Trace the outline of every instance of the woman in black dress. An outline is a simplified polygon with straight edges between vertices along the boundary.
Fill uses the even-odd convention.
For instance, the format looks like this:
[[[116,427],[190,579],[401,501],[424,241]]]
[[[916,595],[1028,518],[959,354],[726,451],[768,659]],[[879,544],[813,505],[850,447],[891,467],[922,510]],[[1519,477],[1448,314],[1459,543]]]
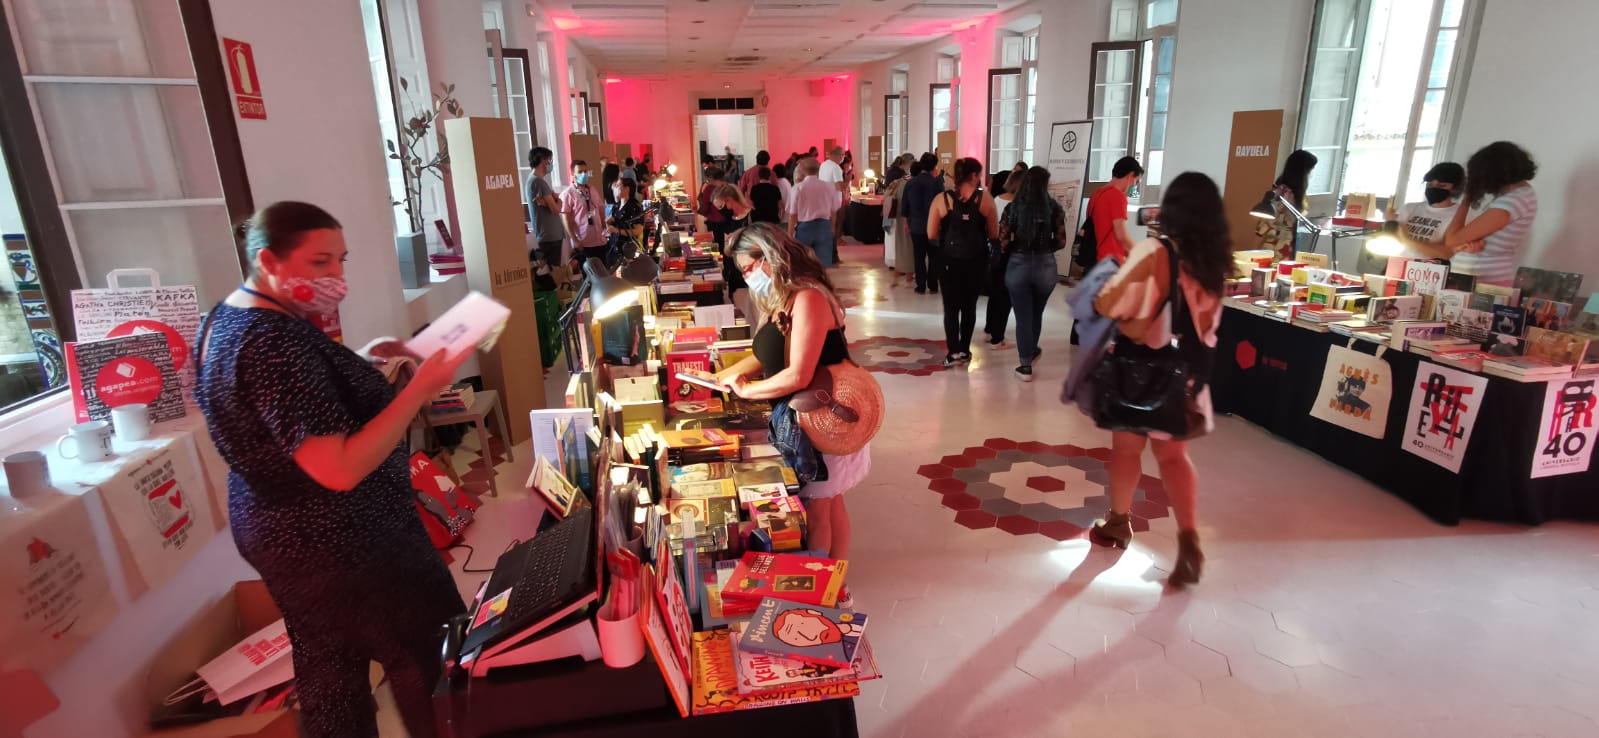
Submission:
[[[347,253],[340,224],[318,206],[281,201],[257,213],[245,226],[252,276],[208,315],[199,341],[196,395],[218,450],[229,465],[229,509],[234,539],[242,557],[258,571],[286,619],[305,734],[321,738],[374,738],[378,735],[369,689],[369,661],[381,662],[411,736],[435,735],[430,693],[440,674],[440,625],[465,609],[450,572],[431,545],[415,509],[403,436],[412,418],[453,376],[470,351],[448,357],[442,351],[420,364],[412,381],[397,394],[368,360],[327,337],[308,317],[333,312],[346,293],[343,263]],[[380,353],[396,356],[397,344],[385,344]]]

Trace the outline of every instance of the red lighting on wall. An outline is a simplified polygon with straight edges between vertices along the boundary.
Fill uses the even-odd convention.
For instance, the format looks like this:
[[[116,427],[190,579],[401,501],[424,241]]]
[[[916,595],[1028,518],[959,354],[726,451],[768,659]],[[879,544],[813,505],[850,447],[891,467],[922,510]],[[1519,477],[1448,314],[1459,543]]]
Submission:
[[[607,77],[603,80],[605,84],[614,84],[619,83],[623,81],[620,77]]]
[[[556,17],[551,19],[558,30],[567,31],[582,27],[582,21],[576,18]]]

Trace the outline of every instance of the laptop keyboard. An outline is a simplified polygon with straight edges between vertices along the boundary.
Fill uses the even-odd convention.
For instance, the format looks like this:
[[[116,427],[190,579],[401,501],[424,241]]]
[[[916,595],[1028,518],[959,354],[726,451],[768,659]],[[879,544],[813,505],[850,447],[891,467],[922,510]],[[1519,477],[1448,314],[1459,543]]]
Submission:
[[[555,525],[535,536],[528,548],[522,575],[515,584],[506,611],[502,616],[503,622],[515,622],[536,611],[558,603],[564,594],[563,585],[568,588],[575,583],[569,565],[575,560],[580,566],[587,552],[574,557],[573,544],[586,542],[591,510],[579,510],[561,524]]]

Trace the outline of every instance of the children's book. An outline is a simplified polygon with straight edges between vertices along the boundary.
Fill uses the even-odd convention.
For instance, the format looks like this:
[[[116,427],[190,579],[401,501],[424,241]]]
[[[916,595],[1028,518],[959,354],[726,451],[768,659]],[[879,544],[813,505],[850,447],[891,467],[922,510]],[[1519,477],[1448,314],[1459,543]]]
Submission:
[[[803,516],[805,511],[800,498],[785,495],[779,497],[754,500],[744,504],[745,509],[749,511],[752,520],[761,515],[796,513]]]
[[[742,695],[763,694],[778,690],[870,681],[882,677],[868,641],[862,638],[854,663],[845,667],[834,667],[743,651],[739,646],[743,634],[735,630],[731,634],[739,679],[738,690]]]
[[[731,465],[735,484],[740,487],[764,484],[783,484],[791,491],[797,491],[799,483],[794,471],[779,458],[734,463]]]
[[[746,506],[757,502],[789,498],[788,491],[785,485],[778,483],[776,484],[761,484],[745,486],[739,486],[737,490],[740,503]]]
[[[853,662],[867,623],[867,614],[833,608],[809,606],[768,597],[762,600],[741,639],[739,647],[742,651],[840,668],[847,667]]]
[[[739,681],[731,635],[728,630],[713,630],[693,634],[694,662],[691,703],[693,715],[702,715],[854,697],[860,695],[860,686],[855,682],[804,687],[768,692],[756,695],[740,695],[738,687]]]
[[[741,603],[752,611],[763,598],[771,597],[804,604],[831,607],[835,605],[847,572],[848,561],[776,553],[748,552],[739,562],[728,588],[723,590],[724,603]]]
[[[716,497],[737,497],[738,491],[731,479],[715,479],[700,481],[686,481],[680,482],[674,479],[671,487],[675,497],[705,499]]]

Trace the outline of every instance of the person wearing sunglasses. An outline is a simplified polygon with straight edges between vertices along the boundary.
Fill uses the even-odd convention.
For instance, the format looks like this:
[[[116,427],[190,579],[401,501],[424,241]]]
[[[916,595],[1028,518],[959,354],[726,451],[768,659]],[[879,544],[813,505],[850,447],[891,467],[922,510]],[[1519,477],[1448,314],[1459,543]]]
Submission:
[[[807,247],[773,224],[756,223],[730,236],[726,256],[735,263],[749,287],[751,299],[762,313],[772,318],[760,324],[753,341],[753,355],[714,375],[715,380],[743,399],[785,402],[810,385],[818,367],[840,364],[850,358],[844,333],[845,314],[824,267]],[[842,494],[862,482],[871,469],[870,446],[847,456],[820,455],[818,480],[804,483],[799,494],[807,510],[810,548],[827,551],[829,558],[847,559],[852,532]]]

